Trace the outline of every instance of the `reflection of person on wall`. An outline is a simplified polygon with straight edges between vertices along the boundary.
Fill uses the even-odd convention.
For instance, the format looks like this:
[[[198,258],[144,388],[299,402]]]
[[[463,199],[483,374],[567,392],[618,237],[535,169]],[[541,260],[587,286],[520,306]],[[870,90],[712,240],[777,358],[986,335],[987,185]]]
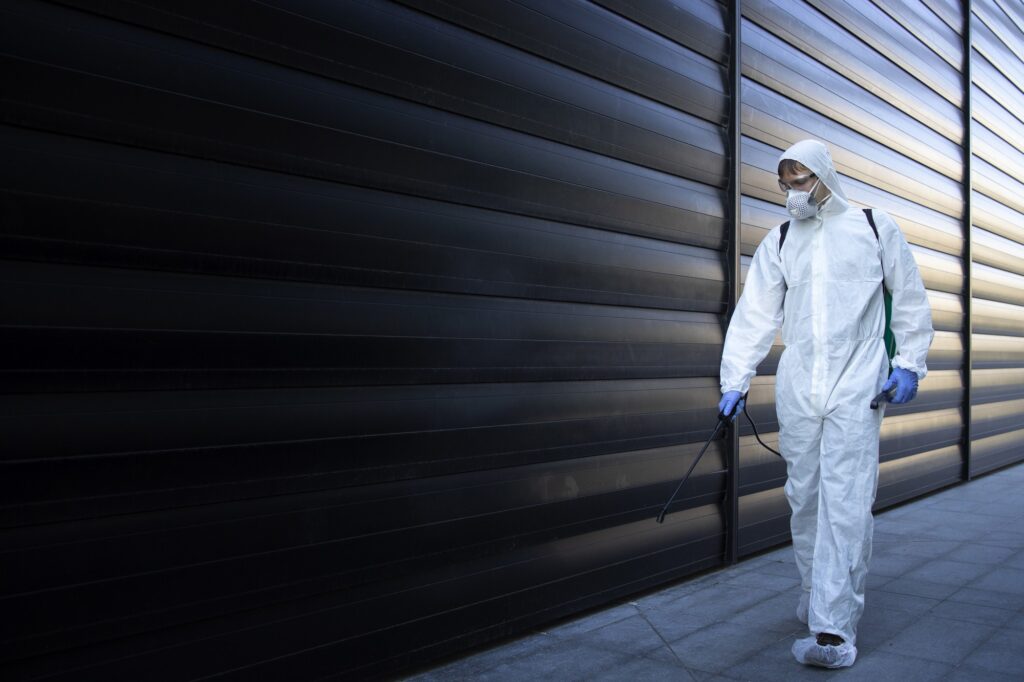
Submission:
[[[757,366],[768,353],[780,325],[785,347],[777,370],[776,393],[780,449],[787,463],[786,495],[792,510],[791,527],[796,561],[804,588],[796,614],[808,624],[811,636],[793,643],[793,653],[799,662],[833,668],[851,666],[856,658],[856,627],[862,612],[873,525],[871,510],[877,489],[879,432],[884,409],[871,410],[869,404],[880,389],[896,389],[891,402],[911,401],[927,371],[925,361],[933,335],[928,298],[910,249],[895,222],[883,211],[864,211],[848,204],[826,146],[807,139],[792,146],[779,158],[779,180],[792,220],[773,229],[760,244],[752,260],[741,299],[730,322],[721,362],[722,413],[737,414]],[[898,351],[890,362],[883,339],[886,330],[884,292],[892,296],[891,327]]]

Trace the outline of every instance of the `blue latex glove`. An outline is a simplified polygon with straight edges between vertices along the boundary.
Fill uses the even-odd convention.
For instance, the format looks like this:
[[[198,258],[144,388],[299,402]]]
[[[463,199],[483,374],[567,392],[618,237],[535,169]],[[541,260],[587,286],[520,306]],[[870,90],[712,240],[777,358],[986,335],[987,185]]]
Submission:
[[[918,379],[915,373],[902,368],[894,368],[890,376],[882,388],[883,391],[888,391],[895,387],[895,395],[887,400],[892,403],[900,404],[910,402],[916,395],[918,388]]]
[[[718,405],[719,412],[727,416],[731,415],[730,421],[734,421],[738,415],[743,410],[745,403],[743,396],[739,391],[729,391],[724,394]]]

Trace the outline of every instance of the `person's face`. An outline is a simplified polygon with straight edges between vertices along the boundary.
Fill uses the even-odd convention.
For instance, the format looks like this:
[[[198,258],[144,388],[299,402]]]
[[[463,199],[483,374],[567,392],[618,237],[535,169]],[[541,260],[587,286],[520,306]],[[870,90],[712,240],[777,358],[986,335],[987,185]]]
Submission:
[[[818,181],[817,176],[807,168],[802,166],[798,166],[793,170],[789,170],[782,173],[779,177],[779,183],[780,189],[785,192],[789,191],[790,189],[798,191],[810,191]],[[819,201],[824,199],[829,193],[823,184],[819,183],[817,188],[814,193],[814,198]]]

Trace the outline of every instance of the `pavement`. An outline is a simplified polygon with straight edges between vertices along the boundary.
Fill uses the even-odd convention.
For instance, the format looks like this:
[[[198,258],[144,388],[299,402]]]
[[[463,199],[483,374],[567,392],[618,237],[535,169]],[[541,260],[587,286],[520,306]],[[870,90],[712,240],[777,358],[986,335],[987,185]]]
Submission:
[[[1024,462],[941,491],[876,515],[874,545],[866,594],[866,608],[858,629],[858,660],[852,668],[835,671],[798,665],[789,651],[794,639],[808,635],[794,615],[799,596],[799,581],[789,545],[700,576],[466,656],[404,679],[420,682],[463,680],[630,680],[732,681],[737,680],[869,680],[873,682],[957,681],[970,682],[1024,681]]]

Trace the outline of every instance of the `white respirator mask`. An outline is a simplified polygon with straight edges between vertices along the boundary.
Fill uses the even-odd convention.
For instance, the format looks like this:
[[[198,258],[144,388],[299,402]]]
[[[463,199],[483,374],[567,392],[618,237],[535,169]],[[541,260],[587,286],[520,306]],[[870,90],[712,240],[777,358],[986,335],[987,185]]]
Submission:
[[[788,211],[793,218],[800,219],[806,219],[815,216],[818,210],[818,204],[813,198],[813,194],[817,189],[821,179],[818,179],[810,191],[799,191],[792,189],[788,190],[786,205]]]

